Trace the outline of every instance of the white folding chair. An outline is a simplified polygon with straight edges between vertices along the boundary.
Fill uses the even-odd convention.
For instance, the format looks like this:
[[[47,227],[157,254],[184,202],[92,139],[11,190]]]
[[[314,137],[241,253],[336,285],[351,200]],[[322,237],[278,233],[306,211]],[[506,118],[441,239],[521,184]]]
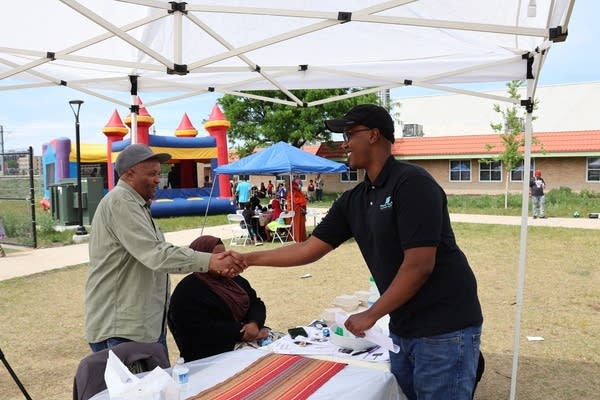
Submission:
[[[293,234],[293,218],[295,215],[295,211],[289,211],[287,212],[282,212],[278,218],[284,221],[282,224],[278,223],[271,227],[274,229],[267,228],[272,232],[272,243],[277,239],[283,244],[284,242],[284,238],[288,239],[290,238],[295,241]],[[285,221],[288,217],[291,221],[288,225]]]
[[[247,241],[251,241],[248,229],[244,226],[246,226],[245,220],[243,215],[235,214],[228,214],[227,217],[233,235],[231,236],[230,246],[234,246],[239,245],[245,246]],[[242,223],[243,221],[243,227],[241,223]]]

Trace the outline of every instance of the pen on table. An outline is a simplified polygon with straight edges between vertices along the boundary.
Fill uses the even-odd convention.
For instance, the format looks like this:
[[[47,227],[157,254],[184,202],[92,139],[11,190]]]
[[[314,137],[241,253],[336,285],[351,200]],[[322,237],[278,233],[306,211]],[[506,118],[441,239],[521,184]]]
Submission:
[[[370,352],[374,351],[380,347],[381,346],[376,346],[369,348],[365,350],[352,353],[351,356],[356,356],[367,353],[372,353]]]
[[[308,345],[312,345],[312,343],[303,341],[294,341],[294,345],[295,344],[301,347],[304,347]]]

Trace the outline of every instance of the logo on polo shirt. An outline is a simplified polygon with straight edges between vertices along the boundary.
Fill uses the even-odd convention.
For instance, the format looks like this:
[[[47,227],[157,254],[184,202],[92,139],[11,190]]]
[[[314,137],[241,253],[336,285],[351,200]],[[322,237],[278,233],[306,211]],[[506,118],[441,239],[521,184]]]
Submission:
[[[380,209],[380,210],[384,210],[392,207],[393,205],[393,203],[391,199],[391,196],[387,196],[384,203],[379,205]]]

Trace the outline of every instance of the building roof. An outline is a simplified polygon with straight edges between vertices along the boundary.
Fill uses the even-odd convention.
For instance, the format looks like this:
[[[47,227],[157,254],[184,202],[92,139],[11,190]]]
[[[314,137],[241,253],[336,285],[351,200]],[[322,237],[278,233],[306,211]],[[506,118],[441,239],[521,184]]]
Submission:
[[[409,137],[397,138],[392,147],[392,153],[396,158],[405,159],[429,159],[474,157],[479,158],[499,154],[503,148],[499,134],[486,134],[483,135],[447,136],[425,137]],[[600,156],[600,130],[589,130],[585,131],[551,132],[535,132],[533,136],[538,142],[532,146],[532,152],[537,157],[578,156],[595,155]],[[341,147],[341,141],[330,146],[322,144],[316,154],[326,158],[341,159],[347,157]]]

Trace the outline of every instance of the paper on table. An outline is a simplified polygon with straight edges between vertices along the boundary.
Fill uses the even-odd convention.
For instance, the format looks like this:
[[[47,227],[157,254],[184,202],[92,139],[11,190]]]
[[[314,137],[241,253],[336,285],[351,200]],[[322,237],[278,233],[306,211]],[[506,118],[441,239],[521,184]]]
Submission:
[[[380,346],[380,347],[398,354],[401,348],[394,344],[391,338],[372,328],[365,331],[365,338],[371,342]],[[335,315],[335,321],[338,326],[343,327],[348,317],[347,315],[337,312]]]
[[[271,347],[273,352],[283,354],[310,355],[331,355],[337,352],[336,346],[327,342],[319,343],[307,341],[304,346],[296,344],[296,341],[288,336],[286,336],[272,343]]]
[[[110,399],[113,400],[155,400],[153,399],[175,400],[179,400],[179,389],[176,384],[168,374],[158,366],[156,368],[141,379],[132,374],[116,355],[110,349],[104,375]]]

